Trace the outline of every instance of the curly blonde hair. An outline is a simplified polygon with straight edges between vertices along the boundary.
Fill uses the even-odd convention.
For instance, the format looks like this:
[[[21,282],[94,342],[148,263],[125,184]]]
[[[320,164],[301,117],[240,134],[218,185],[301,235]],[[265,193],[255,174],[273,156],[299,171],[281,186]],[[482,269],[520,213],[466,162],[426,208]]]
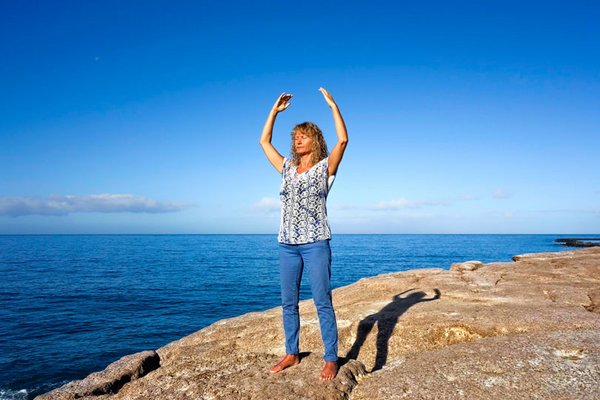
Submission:
[[[295,125],[291,132],[291,159],[293,165],[298,165],[301,157],[297,154],[294,146],[296,133],[301,133],[309,137],[313,140],[312,163],[314,165],[329,155],[326,143],[321,130],[317,125],[308,121]]]

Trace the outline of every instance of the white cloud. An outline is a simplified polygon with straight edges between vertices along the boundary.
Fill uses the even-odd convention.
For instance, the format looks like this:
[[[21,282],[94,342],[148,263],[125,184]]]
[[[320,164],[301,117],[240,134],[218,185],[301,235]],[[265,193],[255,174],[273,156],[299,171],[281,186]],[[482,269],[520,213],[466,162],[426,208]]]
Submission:
[[[459,200],[468,201],[472,200],[476,200],[479,198],[469,193],[464,193],[459,196]]]
[[[253,205],[253,209],[260,211],[271,213],[269,212],[275,212],[280,210],[280,203],[279,199],[269,197],[265,197]]]
[[[188,206],[173,202],[163,202],[130,194],[96,194],[83,196],[52,194],[46,198],[20,197],[0,197],[0,215],[15,217],[29,215],[39,215],[58,216],[78,212],[90,212],[111,213],[122,212],[145,213],[162,213],[180,211]]]
[[[500,199],[504,199],[512,197],[512,194],[507,192],[502,189],[499,188],[494,191],[492,195],[494,197],[492,198]]]
[[[376,204],[369,207],[368,208],[376,210],[393,210],[411,208],[418,208],[430,206],[448,205],[448,202],[440,201],[418,200],[411,200],[404,198],[397,199],[386,201],[382,201]]]
[[[549,213],[575,213],[592,214],[596,214],[600,216],[600,208],[595,208],[597,209],[591,208],[584,209],[582,208],[577,209],[571,208],[573,209],[547,209],[539,210],[540,212]]]
[[[355,209],[358,207],[355,205],[343,203],[334,203],[332,206],[332,208],[339,210]]]

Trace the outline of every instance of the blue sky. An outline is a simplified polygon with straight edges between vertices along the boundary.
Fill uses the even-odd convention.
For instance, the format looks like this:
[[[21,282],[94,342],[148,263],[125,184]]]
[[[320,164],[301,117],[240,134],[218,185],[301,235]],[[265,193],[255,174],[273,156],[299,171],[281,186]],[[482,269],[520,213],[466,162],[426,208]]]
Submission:
[[[289,133],[294,124],[309,120],[319,124],[332,148],[336,138],[331,113],[318,89],[322,85],[333,95],[347,124],[350,141],[327,202],[332,233],[600,233],[600,5],[592,1],[315,2],[180,2],[174,1],[0,2],[0,233],[276,233],[279,221],[278,195],[280,178],[262,152],[257,140],[271,106],[282,91],[293,93],[292,105],[276,119],[273,142],[282,154],[289,154]]]

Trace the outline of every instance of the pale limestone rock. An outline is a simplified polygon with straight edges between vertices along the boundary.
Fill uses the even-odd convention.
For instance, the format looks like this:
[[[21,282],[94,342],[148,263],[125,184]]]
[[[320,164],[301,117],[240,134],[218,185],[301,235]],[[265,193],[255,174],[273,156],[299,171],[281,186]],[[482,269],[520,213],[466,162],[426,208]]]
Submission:
[[[451,266],[450,271],[456,271],[460,272],[467,271],[473,271],[478,269],[484,266],[484,265],[481,261],[471,260],[473,261],[469,261],[457,263],[453,263]]]
[[[571,331],[513,335],[483,338],[479,340],[417,353],[407,357],[401,365],[390,365],[375,373],[355,388],[352,394],[352,400],[373,399],[505,399],[598,399],[600,370],[600,330],[577,330]]]
[[[36,399],[43,400],[74,399],[89,396],[95,399],[103,398],[107,395],[117,393],[125,384],[138,378],[159,367],[160,362],[158,354],[152,350],[148,350],[123,357],[107,366],[103,371],[91,373],[86,379],[71,382],[63,386],[45,394],[36,397]]]
[[[517,399],[528,398],[551,399],[597,399],[600,392],[600,247],[572,251],[518,255],[513,263],[490,263],[472,270],[449,271],[441,269],[415,270],[362,279],[354,284],[334,290],[333,299],[339,326],[339,351],[341,368],[335,381],[319,382],[323,351],[315,307],[311,300],[300,302],[302,320],[300,341],[302,362],[275,375],[268,371],[285,353],[280,307],[220,321],[157,350],[161,367],[125,384],[116,394],[84,397],[90,399],[348,399],[472,399]],[[64,399],[74,398],[65,387],[64,394]]]

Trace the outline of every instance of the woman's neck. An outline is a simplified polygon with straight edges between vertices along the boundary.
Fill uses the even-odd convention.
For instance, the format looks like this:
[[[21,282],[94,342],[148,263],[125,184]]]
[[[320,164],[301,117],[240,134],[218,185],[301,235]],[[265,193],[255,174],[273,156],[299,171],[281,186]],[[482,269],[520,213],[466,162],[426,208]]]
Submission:
[[[312,152],[310,153],[308,153],[301,156],[300,157],[298,164],[298,166],[302,167],[303,168],[310,168],[313,164],[313,159]]]

